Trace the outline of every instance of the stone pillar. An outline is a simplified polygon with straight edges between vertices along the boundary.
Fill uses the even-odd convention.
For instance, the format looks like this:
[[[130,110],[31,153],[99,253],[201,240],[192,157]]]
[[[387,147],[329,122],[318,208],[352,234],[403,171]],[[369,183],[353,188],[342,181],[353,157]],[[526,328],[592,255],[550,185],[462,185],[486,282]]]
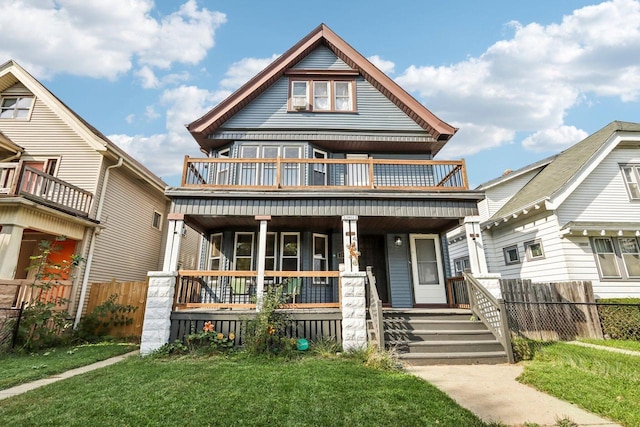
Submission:
[[[0,279],[6,279],[10,280],[14,279],[19,258],[20,250],[22,242],[24,227],[16,225],[3,225],[0,231]]]
[[[342,215],[343,227],[343,239],[344,261],[345,272],[359,272],[359,260],[358,258],[360,254],[358,250],[357,225],[358,216],[354,215]]]
[[[362,349],[366,347],[367,343],[366,304],[366,295],[365,288],[366,272],[340,272],[341,286],[342,331],[342,343],[344,351]]]
[[[267,224],[268,221],[271,220],[271,216],[257,216],[254,218],[260,222],[258,245],[256,289],[256,309],[258,312],[262,308],[264,285],[264,281],[266,257]]]
[[[182,241],[184,226],[184,214],[170,213],[168,217],[169,222],[168,226],[166,244],[163,267],[163,271],[175,271],[178,265],[180,248]]]
[[[156,350],[161,347],[169,341],[171,323],[170,318],[173,306],[177,272],[149,272],[148,277],[149,281],[140,350],[142,355],[146,355]]]
[[[472,274],[488,274],[488,269],[485,256],[483,240],[481,230],[479,223],[479,217],[475,216],[471,216],[466,218],[465,216],[464,223],[471,270]]]

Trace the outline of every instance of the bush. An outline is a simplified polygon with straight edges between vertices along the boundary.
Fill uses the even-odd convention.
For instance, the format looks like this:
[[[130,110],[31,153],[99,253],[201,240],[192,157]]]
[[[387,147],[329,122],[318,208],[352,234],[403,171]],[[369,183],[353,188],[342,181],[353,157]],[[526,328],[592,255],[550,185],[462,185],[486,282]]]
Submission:
[[[388,371],[402,370],[403,366],[397,352],[394,348],[388,349],[379,349],[375,346],[368,344],[365,348],[358,350],[351,350],[345,353],[347,357],[352,357],[362,362],[366,366],[373,369]]]
[[[226,336],[223,334],[215,331],[211,322],[206,322],[202,331],[186,336],[184,342],[177,340],[173,343],[166,344],[154,353],[155,356],[192,355],[207,355],[217,353],[231,351],[234,347],[235,334],[231,333]]]
[[[138,306],[124,305],[117,302],[118,294],[112,294],[105,302],[95,307],[93,311],[85,316],[78,325],[76,332],[76,337],[83,341],[92,342],[99,341],[109,334],[112,328],[131,324],[134,320],[129,315],[137,310]]]
[[[603,331],[605,338],[627,340],[636,340],[640,341],[640,298],[619,298],[617,299],[600,299],[597,303],[624,304],[635,304],[633,305],[598,305],[598,311],[600,318]]]

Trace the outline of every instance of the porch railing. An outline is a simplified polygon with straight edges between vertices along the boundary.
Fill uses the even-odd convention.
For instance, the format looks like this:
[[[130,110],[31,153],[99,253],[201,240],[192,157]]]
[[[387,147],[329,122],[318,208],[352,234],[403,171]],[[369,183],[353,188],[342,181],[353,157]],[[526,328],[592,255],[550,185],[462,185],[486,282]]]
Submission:
[[[174,306],[175,310],[198,308],[227,308],[252,309],[256,307],[257,292],[256,287],[257,271],[189,270],[180,270],[176,286]],[[283,294],[284,301],[283,308],[340,308],[340,284],[338,271],[265,271],[264,292],[277,286]]]
[[[88,217],[91,206],[93,196],[91,192],[82,189],[36,169],[26,165],[22,161],[17,163],[0,163],[0,195],[15,196],[22,196],[66,211]]]
[[[68,280],[55,281],[56,283],[48,285],[44,283],[31,280],[24,279],[22,280],[0,280],[0,306],[15,308],[21,307],[23,303],[28,304],[32,301],[39,301],[45,303],[53,303],[57,304],[55,310],[67,310],[72,287],[72,282]]]
[[[383,323],[382,302],[378,294],[376,286],[376,280],[373,274],[371,266],[367,266],[366,269],[367,276],[368,298],[367,304],[370,318],[370,322],[369,329],[373,335],[373,337],[369,336],[369,340],[374,342],[380,350],[385,348],[384,327]]]
[[[514,363],[513,349],[511,343],[511,335],[504,300],[495,298],[489,291],[470,274],[464,273],[468,288],[470,307],[472,311],[487,327],[502,345],[508,357],[509,363]]]
[[[446,278],[446,290],[447,296],[448,306],[454,308],[469,308],[469,295],[466,284],[464,276],[457,276],[457,277]]]
[[[200,188],[274,189],[305,190],[368,189],[401,189],[406,190],[451,191],[468,190],[465,161],[406,160],[388,159],[289,159],[282,158],[262,159],[230,158],[193,158],[185,156],[181,187]]]

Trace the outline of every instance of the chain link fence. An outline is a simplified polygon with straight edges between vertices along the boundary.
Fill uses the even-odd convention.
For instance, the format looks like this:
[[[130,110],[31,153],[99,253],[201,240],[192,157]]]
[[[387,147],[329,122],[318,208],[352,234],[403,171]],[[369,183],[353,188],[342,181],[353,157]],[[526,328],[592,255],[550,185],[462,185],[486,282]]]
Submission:
[[[0,351],[5,351],[13,349],[17,337],[17,333],[22,313],[22,308],[0,308]]]

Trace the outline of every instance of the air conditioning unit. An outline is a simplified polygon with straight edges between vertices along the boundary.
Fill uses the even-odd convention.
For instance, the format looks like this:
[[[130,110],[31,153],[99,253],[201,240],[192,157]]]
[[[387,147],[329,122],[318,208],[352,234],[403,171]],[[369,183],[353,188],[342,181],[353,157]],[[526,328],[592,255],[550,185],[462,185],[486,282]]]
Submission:
[[[302,109],[306,109],[307,105],[307,103],[306,98],[300,97],[295,97],[293,98],[292,99],[292,104],[293,108],[298,110]]]

